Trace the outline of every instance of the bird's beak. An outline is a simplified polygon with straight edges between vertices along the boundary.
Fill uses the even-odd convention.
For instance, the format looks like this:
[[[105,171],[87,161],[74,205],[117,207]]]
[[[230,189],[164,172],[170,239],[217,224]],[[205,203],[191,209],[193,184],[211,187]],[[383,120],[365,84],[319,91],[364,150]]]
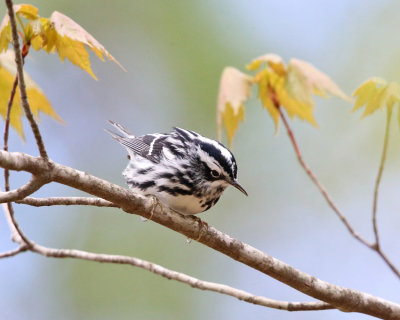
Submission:
[[[233,180],[229,182],[229,183],[240,191],[247,196],[248,196],[247,192],[245,190],[236,180]]]

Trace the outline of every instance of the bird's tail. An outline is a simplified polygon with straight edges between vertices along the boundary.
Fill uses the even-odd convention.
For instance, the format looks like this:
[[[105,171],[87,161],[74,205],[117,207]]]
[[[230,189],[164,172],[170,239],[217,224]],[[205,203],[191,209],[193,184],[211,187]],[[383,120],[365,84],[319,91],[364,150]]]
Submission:
[[[106,131],[116,140],[120,142],[122,138],[129,137],[129,138],[133,138],[135,137],[131,132],[121,125],[111,120],[108,120],[110,124],[114,126],[122,135],[119,134],[110,130],[106,129],[104,130]]]

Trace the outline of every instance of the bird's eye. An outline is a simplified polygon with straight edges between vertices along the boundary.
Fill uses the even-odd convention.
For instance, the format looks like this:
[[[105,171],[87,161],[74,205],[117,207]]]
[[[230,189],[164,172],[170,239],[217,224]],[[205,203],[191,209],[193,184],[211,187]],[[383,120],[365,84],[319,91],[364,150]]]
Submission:
[[[211,176],[215,178],[218,178],[220,176],[219,172],[215,170],[211,170]]]

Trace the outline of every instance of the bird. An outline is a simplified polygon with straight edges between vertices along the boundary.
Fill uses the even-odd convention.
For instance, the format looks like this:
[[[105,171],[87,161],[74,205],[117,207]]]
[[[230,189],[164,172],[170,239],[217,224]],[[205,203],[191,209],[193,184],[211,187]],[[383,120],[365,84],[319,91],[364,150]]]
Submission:
[[[129,163],[122,173],[129,188],[134,192],[144,196],[155,196],[160,203],[183,215],[193,215],[206,211],[215,205],[224,191],[229,186],[233,186],[247,196],[247,193],[237,180],[237,163],[231,151],[219,142],[201,135],[193,131],[176,127],[169,133],[158,133],[136,136],[121,125],[109,119],[110,124],[117,129],[118,133],[106,129],[107,132],[127,150]]]

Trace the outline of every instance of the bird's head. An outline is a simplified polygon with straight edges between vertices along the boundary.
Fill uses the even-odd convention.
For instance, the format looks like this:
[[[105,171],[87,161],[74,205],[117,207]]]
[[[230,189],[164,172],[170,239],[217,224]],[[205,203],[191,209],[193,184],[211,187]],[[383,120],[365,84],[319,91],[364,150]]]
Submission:
[[[214,140],[202,136],[192,131],[178,128],[174,129],[185,141],[190,150],[190,154],[198,171],[202,176],[202,180],[212,189],[223,191],[227,186],[232,185],[247,196],[247,193],[244,188],[240,185],[237,179],[237,165],[234,157],[230,150],[220,143]]]

